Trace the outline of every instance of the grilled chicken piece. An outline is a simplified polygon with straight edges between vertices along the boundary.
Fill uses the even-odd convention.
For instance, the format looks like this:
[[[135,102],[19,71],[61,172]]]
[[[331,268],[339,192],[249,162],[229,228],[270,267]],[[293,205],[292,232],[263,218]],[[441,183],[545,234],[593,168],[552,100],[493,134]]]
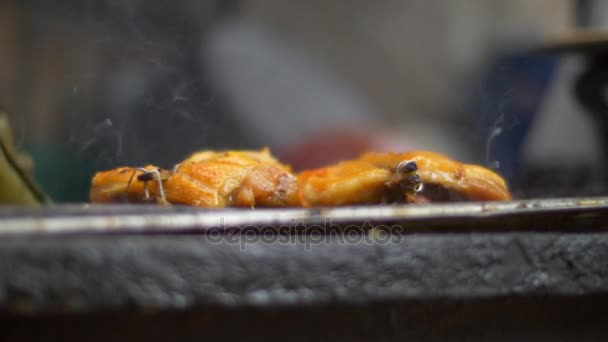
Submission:
[[[418,197],[426,198],[432,202],[458,200],[481,201],[493,201],[510,200],[512,197],[503,178],[489,169],[476,165],[460,163],[438,153],[422,151],[414,151],[403,153],[367,153],[361,156],[360,160],[368,162],[381,168],[390,168],[404,160],[414,160],[418,167],[418,174],[424,186],[423,191],[418,193]]]
[[[161,169],[153,165],[149,165],[143,168],[121,167],[112,170],[99,172],[93,178],[89,196],[92,202],[106,203],[115,202],[161,202],[163,191],[159,188],[167,181],[171,174],[169,171]],[[159,175],[162,182],[158,182]]]
[[[298,195],[301,206],[331,206],[365,204],[377,204],[389,202],[397,202],[416,203],[415,194],[421,187],[420,179],[416,172],[417,167],[414,161],[401,161],[389,168],[378,167],[367,161],[357,160],[343,162],[323,168],[301,172],[298,176]]]
[[[152,165],[141,168],[124,167],[97,173],[93,179],[90,195],[92,202],[153,202],[183,204],[204,207],[235,207],[329,206],[389,203],[393,202],[414,203],[463,200],[480,201],[509,200],[511,196],[503,179],[495,173],[481,166],[462,164],[437,153],[419,151],[403,153],[367,153],[355,160],[341,162],[327,167],[301,172],[296,179],[292,174],[290,168],[280,163],[265,149],[260,151],[231,151],[223,152],[203,151],[194,154],[170,170],[164,170]]]
[[[298,194],[301,204],[305,206],[323,206],[369,204],[375,204],[389,202],[420,203],[461,200],[480,201],[509,200],[511,196],[503,179],[493,172],[480,166],[463,164],[453,161],[442,155],[436,153],[415,151],[406,153],[366,153],[356,160],[343,162],[323,168],[303,172],[298,175]],[[424,185],[422,191],[418,186],[420,182]],[[404,170],[404,165],[410,166]]]
[[[231,206],[244,207],[262,206],[266,207],[295,205],[297,201],[297,183],[289,168],[281,164],[271,156],[268,149],[258,151],[235,151],[219,152],[205,151],[196,153],[174,167],[171,171],[161,170],[153,166],[139,169],[125,167],[97,173],[93,179],[90,197],[93,202],[115,202],[120,201],[141,202],[154,201],[205,207],[218,208]]]
[[[289,167],[281,164],[266,150],[259,151],[237,151],[219,152],[205,151],[194,154],[177,166],[173,175],[167,182],[166,193],[169,202],[187,204],[206,207],[218,207],[237,206],[241,207],[258,206],[270,207],[294,205],[297,199],[297,185],[296,180]]]

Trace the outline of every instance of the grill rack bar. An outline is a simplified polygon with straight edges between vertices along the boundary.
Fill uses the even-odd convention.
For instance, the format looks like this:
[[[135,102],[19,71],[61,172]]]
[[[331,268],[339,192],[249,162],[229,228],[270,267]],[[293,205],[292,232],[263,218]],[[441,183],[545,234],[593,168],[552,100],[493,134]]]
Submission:
[[[299,208],[253,209],[204,209],[180,206],[166,207],[128,204],[120,205],[56,205],[40,208],[24,208],[8,207],[0,208],[0,235],[36,235],[120,233],[181,233],[204,234],[211,231],[218,232],[247,228],[260,230],[279,227],[294,231],[311,227],[340,228],[357,226],[362,228],[381,225],[404,232],[489,231],[556,231],[565,232],[602,231],[608,229],[608,197],[590,197],[582,198],[538,199],[503,202],[476,202],[418,205],[388,205],[305,209]]]

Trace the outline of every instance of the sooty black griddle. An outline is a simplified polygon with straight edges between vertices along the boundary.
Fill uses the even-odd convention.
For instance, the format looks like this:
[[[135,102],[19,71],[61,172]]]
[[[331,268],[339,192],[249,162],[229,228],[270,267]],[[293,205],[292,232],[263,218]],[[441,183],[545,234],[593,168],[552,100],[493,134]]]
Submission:
[[[457,341],[596,341],[608,338],[605,320],[608,313],[608,198],[583,198],[417,206],[387,206],[326,209],[212,210],[142,206],[60,206],[38,209],[0,208],[0,340],[164,340],[197,340],[204,337],[257,340],[290,339]]]

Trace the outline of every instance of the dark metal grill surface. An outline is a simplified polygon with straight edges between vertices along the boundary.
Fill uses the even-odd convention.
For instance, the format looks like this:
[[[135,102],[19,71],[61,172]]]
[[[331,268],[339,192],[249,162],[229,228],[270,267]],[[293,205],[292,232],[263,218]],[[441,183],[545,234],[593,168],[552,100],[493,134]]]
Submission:
[[[0,208],[0,340],[198,340],[205,337],[241,339],[293,339],[451,341],[602,341],[608,332],[600,320],[608,314],[608,198],[578,198],[518,201],[499,203],[457,203],[423,206],[385,206],[320,209],[205,210],[182,207],[71,205],[34,209]],[[281,242],[257,239],[267,226],[288,226],[288,233],[312,237],[311,228],[329,224],[328,233],[313,243],[306,239]],[[346,233],[331,225],[356,227],[354,237],[373,236],[377,227],[388,227],[388,237],[382,244],[342,239]],[[220,238],[241,231],[251,231],[255,234],[236,241]]]

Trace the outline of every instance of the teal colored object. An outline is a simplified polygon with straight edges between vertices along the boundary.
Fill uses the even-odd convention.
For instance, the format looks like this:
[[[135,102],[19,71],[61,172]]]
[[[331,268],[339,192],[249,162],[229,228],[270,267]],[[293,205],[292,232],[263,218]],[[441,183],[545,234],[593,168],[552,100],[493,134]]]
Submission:
[[[86,158],[76,151],[72,151],[63,147],[56,147],[36,146],[28,146],[25,149],[34,160],[34,175],[35,179],[43,190],[51,197],[54,202],[89,202],[88,194],[90,186],[90,182],[97,168],[94,162]]]

